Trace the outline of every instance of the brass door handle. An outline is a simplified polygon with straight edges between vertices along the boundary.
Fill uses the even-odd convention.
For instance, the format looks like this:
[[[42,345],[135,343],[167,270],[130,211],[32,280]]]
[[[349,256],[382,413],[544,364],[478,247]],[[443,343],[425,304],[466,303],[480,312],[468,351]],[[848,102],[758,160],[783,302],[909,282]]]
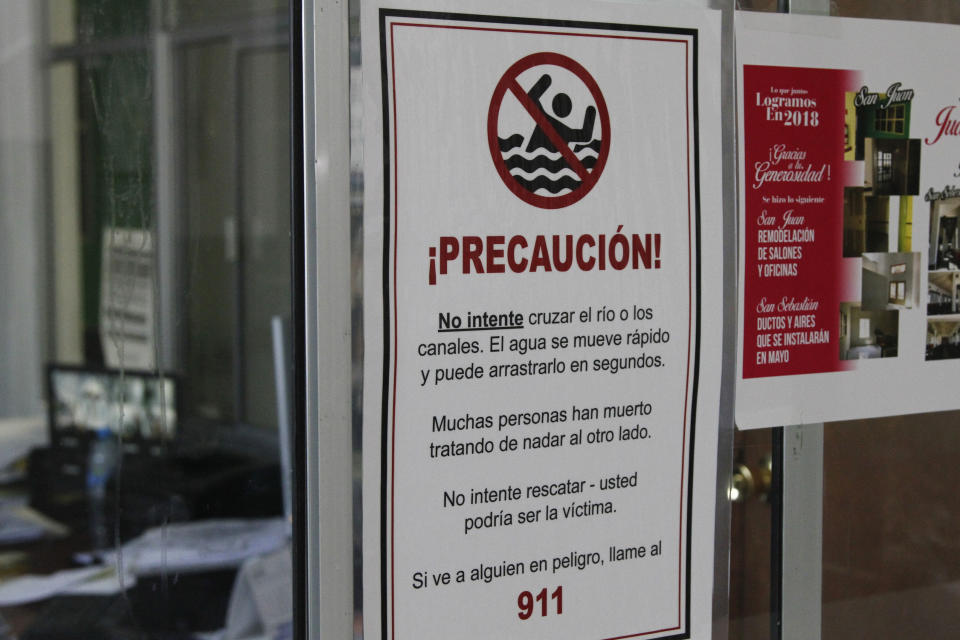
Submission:
[[[743,503],[753,495],[756,489],[756,484],[752,473],[748,467],[741,463],[737,463],[734,468],[728,493],[730,501],[736,503]]]
[[[771,485],[772,475],[772,458],[768,455],[763,458],[759,469],[755,475],[746,464],[740,463],[735,464],[728,493],[730,501],[736,503],[743,503],[754,495],[763,502],[767,501]]]

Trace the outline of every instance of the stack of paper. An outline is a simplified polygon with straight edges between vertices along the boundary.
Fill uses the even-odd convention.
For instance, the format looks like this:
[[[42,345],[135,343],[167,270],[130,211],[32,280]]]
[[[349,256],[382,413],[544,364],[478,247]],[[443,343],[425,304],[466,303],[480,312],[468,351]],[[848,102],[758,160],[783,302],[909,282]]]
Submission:
[[[192,572],[215,569],[239,567],[246,559],[269,553],[285,545],[287,541],[284,519],[280,518],[246,520],[238,519],[220,519],[173,524],[151,529],[122,547],[123,563],[134,575],[149,575],[165,572]],[[113,564],[116,558],[116,551],[103,556],[106,562]]]

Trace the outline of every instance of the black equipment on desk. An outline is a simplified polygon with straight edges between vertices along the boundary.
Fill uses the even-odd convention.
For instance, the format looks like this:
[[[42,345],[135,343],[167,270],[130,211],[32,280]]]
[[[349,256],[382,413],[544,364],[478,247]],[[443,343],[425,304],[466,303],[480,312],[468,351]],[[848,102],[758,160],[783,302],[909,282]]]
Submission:
[[[164,458],[145,457],[124,462],[118,483],[115,479],[107,485],[107,505],[119,505],[121,540],[130,539],[150,527],[166,523],[218,517],[247,518],[283,515],[279,463],[259,460],[237,454],[208,452],[201,454],[171,456]],[[84,448],[72,449],[48,448],[31,451],[28,467],[30,503],[33,508],[57,520],[82,529],[88,518],[85,482],[87,456]],[[107,516],[109,530],[113,530],[115,509],[109,508]]]
[[[194,430],[206,438],[215,432],[221,437],[193,443],[180,409],[181,385],[177,376],[144,371],[124,371],[57,365],[47,366],[50,447],[31,451],[28,467],[30,506],[57,520],[82,529],[88,520],[87,481],[90,449],[98,431],[108,428],[117,436],[122,448],[121,473],[107,483],[107,505],[120,507],[108,509],[109,530],[113,531],[113,516],[119,512],[121,540],[132,538],[147,528],[165,523],[216,517],[264,517],[282,514],[281,476],[277,459],[256,442],[240,450],[226,448],[227,441],[242,441],[243,427],[220,428],[208,423]]]
[[[180,595],[172,602],[166,602],[165,606],[157,607],[154,597],[147,591],[155,585],[136,586],[128,594],[56,596],[47,601],[30,626],[21,635],[21,640],[156,640],[192,640],[196,637],[191,631],[213,631],[221,627],[233,578],[231,571],[215,575],[188,576],[186,584],[178,585],[174,592]],[[186,608],[192,610],[192,615],[181,615]],[[182,602],[185,598],[191,599],[189,606]]]
[[[155,372],[146,371],[106,369],[50,364],[47,368],[48,423],[52,448],[81,448],[94,438],[97,431],[104,428],[109,429],[123,442],[124,454],[161,456],[169,445],[173,443],[179,432],[181,383],[178,377],[165,372],[162,377]]]

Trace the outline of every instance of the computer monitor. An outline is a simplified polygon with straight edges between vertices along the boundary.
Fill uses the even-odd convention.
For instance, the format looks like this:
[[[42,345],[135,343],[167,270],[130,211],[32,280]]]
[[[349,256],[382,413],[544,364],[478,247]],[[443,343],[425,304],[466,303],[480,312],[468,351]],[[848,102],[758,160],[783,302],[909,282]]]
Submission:
[[[101,428],[108,428],[122,439],[129,453],[143,446],[147,452],[158,452],[162,443],[173,441],[178,429],[179,384],[176,377],[166,374],[162,377],[155,372],[103,369],[49,364],[47,371],[49,419],[51,442],[54,446],[80,446],[93,437]]]

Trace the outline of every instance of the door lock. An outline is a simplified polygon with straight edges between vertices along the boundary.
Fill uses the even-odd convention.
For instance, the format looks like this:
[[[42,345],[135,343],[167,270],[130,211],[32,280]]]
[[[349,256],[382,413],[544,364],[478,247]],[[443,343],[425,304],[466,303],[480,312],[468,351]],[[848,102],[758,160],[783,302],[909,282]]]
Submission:
[[[728,492],[730,501],[736,503],[742,503],[754,496],[765,503],[768,499],[772,477],[772,459],[771,455],[765,455],[761,461],[759,470],[754,474],[748,466],[742,463],[735,464]]]
[[[737,463],[734,468],[729,489],[729,498],[731,502],[738,503],[743,503],[754,494],[756,488],[756,484],[752,473],[748,467],[741,463]]]

